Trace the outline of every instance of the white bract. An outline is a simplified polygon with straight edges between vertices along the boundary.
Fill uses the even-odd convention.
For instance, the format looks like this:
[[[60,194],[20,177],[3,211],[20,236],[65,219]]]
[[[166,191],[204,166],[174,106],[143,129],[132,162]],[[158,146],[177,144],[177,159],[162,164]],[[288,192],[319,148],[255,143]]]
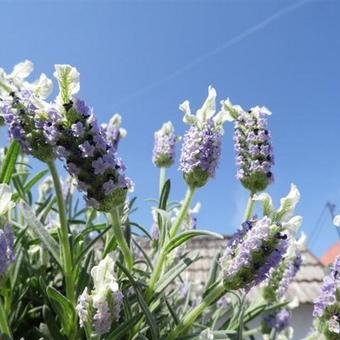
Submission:
[[[340,227],[340,215],[336,215],[333,220],[333,224],[338,227]]]
[[[280,202],[280,207],[277,212],[280,216],[282,220],[287,220],[293,215],[295,208],[298,203],[300,199],[300,193],[296,185],[292,183],[290,191],[287,196],[281,199]]]
[[[212,118],[216,125],[222,126],[227,119],[228,115],[227,111],[223,110],[223,105],[221,109],[217,114],[216,111],[216,90],[212,86],[208,86],[208,96],[201,108],[197,110],[195,115],[191,113],[190,102],[186,99],[179,107],[179,109],[184,112],[183,122],[191,125],[196,124],[200,126]]]
[[[12,191],[10,187],[6,184],[2,183],[4,184],[0,184],[0,216],[6,214],[8,210],[9,210],[15,206],[15,203],[11,200],[12,196]]]
[[[56,64],[55,69],[54,76],[58,81],[60,89],[60,92],[56,100],[57,104],[61,105],[68,102],[72,96],[79,92],[80,88],[80,74],[76,68],[69,65],[64,65]]]

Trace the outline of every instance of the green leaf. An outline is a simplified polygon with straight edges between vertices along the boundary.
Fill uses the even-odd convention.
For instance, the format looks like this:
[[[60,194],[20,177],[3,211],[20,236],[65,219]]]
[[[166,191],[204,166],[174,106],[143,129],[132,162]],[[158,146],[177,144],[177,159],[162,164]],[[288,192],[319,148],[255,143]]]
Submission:
[[[165,248],[165,253],[169,253],[174,249],[178,247],[185,242],[195,237],[202,236],[209,236],[221,239],[223,239],[223,236],[217,233],[212,232],[204,230],[190,230],[182,232],[169,241]]]
[[[215,256],[213,261],[211,269],[210,268],[209,278],[206,283],[205,287],[205,291],[216,281],[218,273],[219,267],[219,259],[221,255],[219,251]]]
[[[89,274],[91,269],[93,265],[93,261],[94,255],[92,251],[90,251],[87,256],[84,262],[84,264],[78,276],[77,287],[77,291],[76,296],[79,296],[83,291],[89,284],[91,279],[91,277]]]
[[[44,305],[43,308],[43,317],[49,331],[53,339],[59,339],[61,340],[66,339],[60,332],[58,325],[58,322],[56,321],[54,316],[50,308],[46,305]]]
[[[51,302],[53,307],[59,318],[63,326],[65,334],[69,334],[74,331],[73,327],[76,315],[74,308],[71,302],[64,296],[53,287],[49,286],[46,290],[46,292]]]
[[[126,268],[120,263],[116,261],[116,264],[120,269],[127,277],[135,291],[138,302],[141,308],[150,327],[151,335],[152,339],[159,339],[159,331],[157,325],[157,324],[153,315],[149,309],[138,284],[137,283]]]
[[[168,287],[170,283],[172,283],[175,278],[186,269],[193,263],[199,259],[198,252],[193,252],[188,256],[179,261],[179,263],[164,274],[163,274],[156,287],[155,292],[158,293],[162,292],[164,289]]]
[[[166,210],[167,208],[167,203],[169,196],[171,187],[171,183],[169,179],[164,183],[162,190],[159,202],[159,209]]]
[[[81,259],[87,254],[98,240],[104,236],[107,231],[111,228],[111,225],[109,225],[109,226],[92,240],[88,243],[76,259],[74,263],[74,266],[76,266]]]
[[[59,245],[49,233],[46,229],[36,217],[34,213],[31,209],[26,203],[22,201],[21,204],[21,209],[27,223],[39,238],[49,251],[55,259],[60,266],[61,266],[59,249]]]
[[[109,334],[106,338],[108,340],[118,340],[123,339],[126,334],[132,329],[134,325],[136,325],[143,315],[144,314],[141,313],[137,314],[130,319],[127,320],[122,323]]]
[[[20,152],[20,145],[18,141],[14,140],[11,144],[7,152],[1,169],[0,178],[0,183],[4,183],[9,184],[9,183],[14,172],[17,159]]]
[[[47,169],[40,172],[35,176],[27,183],[24,185],[22,189],[23,193],[28,193],[36,183],[40,181],[48,172],[48,170]],[[19,194],[17,193],[13,195],[13,200],[15,201],[19,198]]]
[[[151,241],[152,239],[152,238],[148,231],[142,226],[139,224],[135,222],[128,221],[127,223],[131,226],[134,226],[141,230]]]

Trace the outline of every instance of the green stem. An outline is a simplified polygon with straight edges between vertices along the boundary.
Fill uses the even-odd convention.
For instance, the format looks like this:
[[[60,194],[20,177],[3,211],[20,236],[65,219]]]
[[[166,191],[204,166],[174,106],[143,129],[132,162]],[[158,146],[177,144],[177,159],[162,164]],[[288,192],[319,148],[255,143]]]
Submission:
[[[158,259],[151,276],[146,294],[146,299],[148,303],[152,296],[155,286],[159,279],[161,275],[166,258],[163,250],[166,245],[166,242],[160,252]],[[180,226],[187,213],[189,207],[193,198],[195,191],[195,187],[188,187],[188,189],[184,201],[182,205],[181,210],[175,222],[170,231],[170,239],[174,237],[177,233]]]
[[[187,213],[189,207],[193,198],[193,196],[195,192],[195,187],[188,187],[184,201],[182,205],[181,210],[175,222],[170,231],[170,238],[173,238],[177,233]]]
[[[61,185],[58,173],[54,161],[50,161],[48,164],[52,177],[54,184],[56,195],[58,208],[59,212],[60,228],[60,238],[62,258],[63,268],[65,277],[66,287],[66,295],[69,300],[75,305],[76,300],[75,295],[74,282],[72,278],[73,263],[68,234],[68,222],[66,217],[66,213],[62,191]]]
[[[1,297],[0,299],[0,327],[1,333],[2,333],[12,338],[12,336],[8,323],[7,318],[2,302]]]
[[[164,184],[166,180],[166,169],[165,167],[161,167],[160,170],[159,187],[159,196],[161,195]]]
[[[215,287],[205,296],[200,304],[196,307],[186,316],[182,322],[178,324],[174,330],[169,334],[168,339],[171,340],[176,339],[180,335],[185,334],[199,316],[203,313],[205,309],[211,305],[224,295],[227,291],[222,282]]]
[[[112,220],[113,231],[116,238],[118,244],[123,255],[125,263],[128,269],[131,270],[133,266],[133,257],[125,238],[121,227],[121,223],[119,211],[117,207],[114,207],[110,212]]]
[[[163,268],[164,263],[166,258],[162,250],[161,249],[156,265],[153,270],[152,273],[148,286],[146,293],[146,301],[149,302],[150,302],[155,286],[159,279],[161,275]]]
[[[244,219],[247,220],[251,219],[251,218],[253,215],[255,204],[255,202],[253,198],[254,195],[251,193],[250,197],[249,197],[245,214]]]

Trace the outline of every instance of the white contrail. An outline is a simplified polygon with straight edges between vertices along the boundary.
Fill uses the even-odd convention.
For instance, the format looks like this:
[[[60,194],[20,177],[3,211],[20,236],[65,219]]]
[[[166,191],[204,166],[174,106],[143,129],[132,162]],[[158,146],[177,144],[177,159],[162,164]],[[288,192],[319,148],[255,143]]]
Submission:
[[[116,102],[116,104],[121,104],[126,102],[129,100],[157,87],[170,80],[176,77],[182,73],[190,69],[223,50],[228,48],[232,46],[251,35],[283,16],[299,8],[311,0],[302,0],[297,2],[278,11],[272,15],[255,25],[231,39],[225,42],[219,46],[198,57],[182,67],[162,78],[158,80],[153,82],[148,85],[137,90],[129,94]]]

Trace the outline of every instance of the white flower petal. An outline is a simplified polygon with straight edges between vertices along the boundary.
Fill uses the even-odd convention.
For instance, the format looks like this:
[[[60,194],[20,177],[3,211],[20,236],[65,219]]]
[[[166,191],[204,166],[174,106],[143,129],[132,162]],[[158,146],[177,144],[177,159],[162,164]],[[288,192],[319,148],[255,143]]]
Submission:
[[[258,201],[262,201],[263,203],[263,205],[264,215],[270,216],[274,209],[274,207],[273,202],[271,196],[267,193],[263,193],[259,194],[255,194],[253,197],[253,200]]]
[[[19,63],[16,65],[14,67],[12,72],[9,76],[10,78],[14,80],[14,81],[19,80],[23,81],[25,79],[33,72],[34,66],[32,62],[28,60],[24,60],[26,61]]]
[[[203,105],[203,106],[197,111],[196,116],[199,122],[204,122],[212,118],[216,111],[216,95],[217,97],[216,91],[212,86],[208,86],[208,96]]]
[[[80,74],[76,68],[69,65],[55,65],[55,69],[54,76],[58,79],[60,89],[60,93],[57,99],[58,101],[63,100],[61,101],[65,102],[69,101],[71,97],[75,94],[79,92],[80,88]]]
[[[287,196],[281,199],[280,202],[281,202],[280,207],[276,213],[280,216],[281,220],[286,220],[292,216],[297,205],[300,199],[300,193],[296,185],[292,183],[290,191]]]
[[[231,122],[235,120],[241,112],[244,112],[243,108],[241,106],[232,104],[229,98],[225,99],[227,100],[221,101],[221,103],[223,110],[227,112],[227,115],[226,120]]]
[[[340,227],[340,215],[336,215],[333,220],[333,224],[338,227]]]
[[[53,84],[51,79],[49,79],[44,73],[40,75],[39,79],[38,79],[34,82],[32,84],[26,83],[26,86],[32,89],[32,91],[42,99],[47,99],[45,98],[49,97],[52,92],[53,88]]]

